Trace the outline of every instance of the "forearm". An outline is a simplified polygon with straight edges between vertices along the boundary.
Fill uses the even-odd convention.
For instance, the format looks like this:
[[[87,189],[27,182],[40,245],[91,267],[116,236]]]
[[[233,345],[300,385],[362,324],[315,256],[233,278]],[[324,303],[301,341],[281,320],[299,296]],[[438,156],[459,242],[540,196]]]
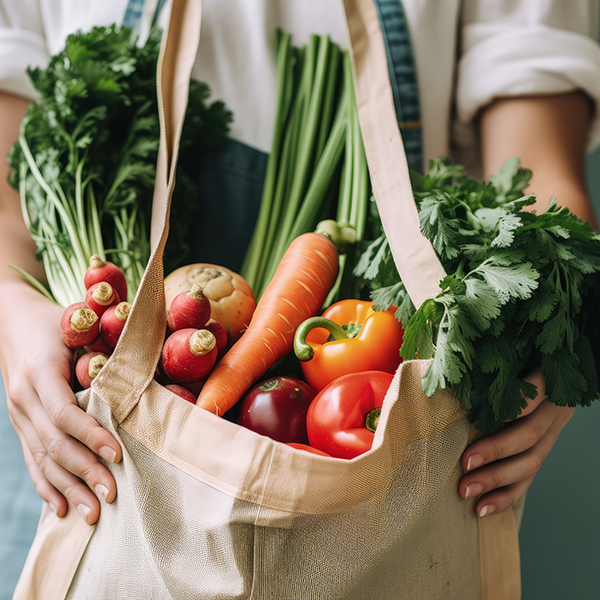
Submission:
[[[538,202],[533,208],[542,212],[546,207],[550,196],[555,196],[561,205],[565,205],[596,228],[596,221],[588,195],[585,180],[585,154],[590,114],[587,98],[583,94],[576,93],[559,96],[509,99],[496,101],[483,111],[480,122],[481,143],[485,178],[497,172],[504,161],[515,156],[521,159],[523,166],[532,170],[533,178],[527,191],[538,195]],[[506,425],[503,429],[470,445],[462,456],[462,465],[466,472],[459,484],[459,493],[465,498],[480,496],[475,505],[476,514],[483,516],[502,511],[511,506],[525,493],[563,428],[573,413],[573,408],[556,406],[546,399],[544,377],[538,369],[527,375],[527,380],[536,385],[538,393],[516,421]]]
[[[484,177],[497,172],[504,161],[513,156],[520,157],[523,166],[532,170],[533,176],[528,192],[537,194],[537,202],[534,208],[539,212],[545,209],[551,196],[556,197],[560,205],[566,206],[573,212],[597,229],[597,222],[587,191],[585,176],[585,157],[590,117],[590,106],[587,97],[579,91],[565,95],[499,99],[482,111],[480,122],[480,137]]]
[[[44,274],[42,264],[35,257],[35,245],[25,225],[21,212],[18,193],[8,184],[7,180],[9,169],[6,158],[9,150],[17,139],[19,130],[19,126],[29,103],[24,99],[0,93],[0,164],[0,285],[22,281],[21,276],[7,265],[12,264],[18,266],[40,280],[44,281]]]

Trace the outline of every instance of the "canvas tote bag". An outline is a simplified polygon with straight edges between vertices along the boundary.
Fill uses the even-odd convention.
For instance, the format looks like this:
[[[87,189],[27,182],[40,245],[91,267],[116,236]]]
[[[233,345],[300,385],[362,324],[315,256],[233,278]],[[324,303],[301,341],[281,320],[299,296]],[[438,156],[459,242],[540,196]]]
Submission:
[[[119,465],[107,465],[116,479],[119,494],[111,506],[104,505],[97,525],[84,524],[72,505],[62,520],[46,509],[14,596],[15,600],[190,600],[195,599],[368,600],[512,600],[521,597],[516,523],[511,509],[479,520],[474,513],[474,500],[461,500],[456,489],[462,473],[458,460],[474,434],[461,405],[447,389],[427,398],[420,382],[428,363],[412,360],[400,366],[387,395],[372,450],[352,460],[333,459],[295,450],[207,412],[174,395],[152,380],[164,335],[165,317],[161,258],[168,231],[168,206],[173,186],[178,143],[186,104],[189,78],[199,41],[201,1],[174,0],[159,59],[158,88],[162,132],[153,209],[152,238],[153,252],[121,341],[91,389],[78,394],[79,404],[121,442],[124,457]],[[436,293],[441,266],[419,231],[390,90],[382,38],[371,0],[345,0],[356,78],[360,117],[370,169],[383,220],[402,276],[416,304]]]

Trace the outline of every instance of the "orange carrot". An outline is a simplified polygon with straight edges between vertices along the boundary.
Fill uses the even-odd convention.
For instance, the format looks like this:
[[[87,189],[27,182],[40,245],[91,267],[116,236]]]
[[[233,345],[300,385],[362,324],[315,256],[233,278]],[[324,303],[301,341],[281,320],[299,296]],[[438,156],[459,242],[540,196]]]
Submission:
[[[278,360],[291,351],[296,328],[306,319],[317,314],[336,279],[339,267],[338,255],[334,243],[328,238],[318,233],[305,233],[296,238],[285,253],[269,285],[260,299],[247,330],[225,355],[210,374],[197,400],[197,405],[218,415],[230,409],[257,380]]]

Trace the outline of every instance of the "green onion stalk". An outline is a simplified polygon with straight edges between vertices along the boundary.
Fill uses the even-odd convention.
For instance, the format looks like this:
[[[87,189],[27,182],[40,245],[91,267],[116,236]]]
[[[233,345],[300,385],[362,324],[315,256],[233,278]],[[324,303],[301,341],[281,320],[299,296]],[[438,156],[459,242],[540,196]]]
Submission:
[[[68,37],[64,50],[52,57],[47,67],[31,69],[27,72],[40,97],[31,103],[21,124],[18,140],[9,153],[9,182],[19,193],[24,221],[37,246],[37,257],[43,261],[47,287],[15,265],[17,271],[48,298],[65,307],[85,298],[84,276],[93,255],[113,262],[124,271],[128,286],[129,301],[133,300],[144,272],[150,252],[149,237],[152,199],[160,134],[156,92],[156,71],[161,33],[153,29],[144,46],[138,46],[131,31],[122,26],[97,27],[86,33],[79,32]],[[180,147],[182,162],[190,154],[194,156],[221,147],[226,141],[232,116],[221,101],[207,103],[211,91],[205,83],[192,80],[186,117]],[[182,168],[178,168],[176,189],[171,207],[171,235],[165,251],[165,269],[182,265],[188,249],[188,235],[198,191],[195,184]]]

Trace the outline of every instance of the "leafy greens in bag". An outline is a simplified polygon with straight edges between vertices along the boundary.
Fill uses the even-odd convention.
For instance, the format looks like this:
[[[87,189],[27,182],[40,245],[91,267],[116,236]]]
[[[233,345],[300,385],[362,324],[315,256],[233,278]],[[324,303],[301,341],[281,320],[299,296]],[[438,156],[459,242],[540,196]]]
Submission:
[[[448,385],[469,411],[469,418],[482,433],[491,433],[518,416],[529,398],[536,397],[536,388],[522,378],[539,365],[545,377],[548,400],[560,406],[588,405],[599,396],[597,372],[600,364],[600,327],[598,306],[600,302],[600,238],[591,227],[552,199],[546,211],[540,214],[524,210],[536,201],[534,195],[522,195],[532,174],[513,158],[487,183],[467,178],[462,167],[442,158],[431,162],[427,175],[411,173],[422,233],[430,240],[448,275],[441,282],[441,294],[425,303],[416,311],[399,277],[384,234],[370,244],[360,258],[354,271],[370,288],[376,308],[383,311],[398,305],[397,318],[405,324],[405,339],[400,353],[405,360],[434,358],[422,382],[428,396],[437,388]]]
[[[19,139],[12,149],[8,159],[12,168],[10,182],[20,193],[24,219],[38,247],[38,255],[43,261],[51,294],[59,304],[66,306],[85,297],[84,276],[91,255],[107,256],[125,271],[131,295],[136,291],[149,255],[149,230],[159,137],[156,85],[156,70],[161,32],[154,30],[143,47],[137,46],[130,30],[111,25],[68,36],[64,50],[53,57],[45,69],[29,69],[29,76],[40,97],[31,104],[21,126]],[[187,113],[180,149],[182,161],[190,154],[222,145],[227,137],[231,114],[221,102],[206,103],[210,93],[207,84],[192,80]],[[171,231],[165,257],[166,267],[169,271],[183,263],[187,249],[187,234],[196,200],[196,187],[180,167],[172,206]]]

